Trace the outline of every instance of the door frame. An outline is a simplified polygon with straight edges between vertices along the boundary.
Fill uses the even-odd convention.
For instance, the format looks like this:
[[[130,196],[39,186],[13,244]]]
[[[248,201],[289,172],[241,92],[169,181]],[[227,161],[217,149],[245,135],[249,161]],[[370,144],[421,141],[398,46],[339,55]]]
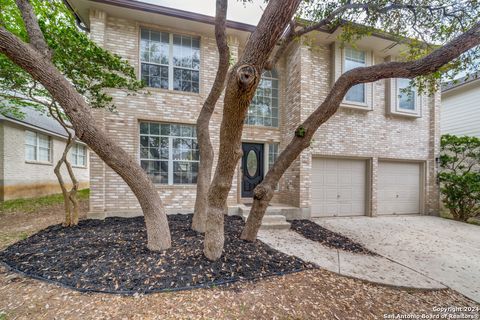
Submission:
[[[261,171],[261,177],[263,182],[266,172],[268,157],[268,144],[269,143],[259,142],[242,141],[242,152],[243,150],[243,145],[246,144],[257,145],[261,146],[260,157],[263,159],[258,159],[258,165]],[[243,154],[240,160],[240,178],[239,180],[240,184],[239,193],[241,199],[250,200],[254,197],[252,196],[244,196],[244,186],[243,181],[245,168],[243,167],[244,161],[244,157],[249,154]]]

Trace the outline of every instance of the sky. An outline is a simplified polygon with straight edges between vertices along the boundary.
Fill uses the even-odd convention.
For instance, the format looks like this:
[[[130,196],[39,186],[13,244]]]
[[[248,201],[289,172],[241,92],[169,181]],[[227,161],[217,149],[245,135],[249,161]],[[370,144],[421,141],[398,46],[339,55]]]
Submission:
[[[232,20],[254,25],[257,24],[266,5],[263,0],[254,0],[250,3],[243,4],[242,1],[236,0],[228,0],[228,7],[227,16],[228,20]],[[155,4],[159,5],[203,14],[213,16],[215,15],[215,0],[140,0],[143,2]]]

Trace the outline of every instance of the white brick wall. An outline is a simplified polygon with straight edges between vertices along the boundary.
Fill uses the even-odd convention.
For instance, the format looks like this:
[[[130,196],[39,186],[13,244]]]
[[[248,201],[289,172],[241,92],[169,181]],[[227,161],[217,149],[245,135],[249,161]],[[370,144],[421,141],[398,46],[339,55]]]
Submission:
[[[4,192],[2,201],[17,198],[32,197],[61,192],[57,179],[53,171],[55,165],[62,155],[65,145],[65,140],[60,138],[51,136],[52,146],[52,163],[48,164],[30,163],[25,160],[25,130],[35,131],[13,123],[2,121],[0,125],[3,131],[3,155],[2,159],[4,164],[3,171]],[[89,186],[89,172],[88,168],[73,168],[77,178],[80,182],[83,189]],[[62,172],[67,182],[68,174],[64,166]]]

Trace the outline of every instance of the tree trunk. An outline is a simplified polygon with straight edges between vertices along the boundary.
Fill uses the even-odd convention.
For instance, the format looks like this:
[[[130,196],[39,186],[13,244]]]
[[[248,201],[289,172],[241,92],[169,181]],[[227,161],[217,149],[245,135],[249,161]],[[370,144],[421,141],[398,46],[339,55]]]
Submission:
[[[223,117],[220,130],[220,144],[218,162],[213,180],[209,190],[208,199],[208,210],[204,249],[205,256],[211,260],[217,260],[222,254],[224,243],[224,215],[226,211],[228,194],[230,190],[233,177],[237,164],[242,155],[241,144],[242,132],[245,116],[259,82],[261,73],[266,62],[286,26],[297,10],[300,0],[281,1],[277,0],[270,0],[255,31],[250,36],[245,47],[244,54],[229,74],[225,93]]]
[[[125,181],[137,198],[144,213],[147,232],[148,248],[152,250],[163,250],[171,247],[171,241],[167,219],[163,205],[154,185],[135,159],[125,151],[101,129],[96,124],[92,112],[82,96],[78,93],[69,81],[56,69],[54,65],[33,47],[19,39],[0,26],[0,52],[4,54],[16,64],[31,75],[33,79],[41,83],[62,108],[70,120],[79,139],[86,143],[93,151]]]
[[[78,225],[79,219],[79,203],[78,199],[77,194],[79,187],[79,182],[76,177],[70,162],[68,160],[66,156],[64,162],[65,164],[70,178],[72,182],[72,188],[69,192],[69,199],[72,205],[72,225]],[[73,138],[72,141],[72,145],[74,141],[74,139]]]
[[[73,203],[71,199],[72,195],[71,191],[68,191],[62,176],[61,171],[61,167],[63,163],[66,163],[68,153],[71,148],[75,142],[69,132],[69,136],[67,140],[66,145],[61,158],[60,158],[54,169],[55,176],[56,175],[61,188],[64,200],[65,214],[65,220],[63,224],[66,227],[70,227],[78,224],[78,216],[76,221],[74,220],[73,215],[74,208]],[[72,191],[75,187],[75,184],[72,189]]]
[[[206,228],[208,204],[207,198],[210,185],[214,154],[209,132],[209,123],[216,104],[223,90],[228,71],[230,54],[226,34],[226,19],[228,0],[217,0],[216,5],[216,11],[215,32],[217,47],[219,54],[219,58],[218,67],[215,79],[209,95],[205,101],[197,121],[197,140],[199,147],[200,158],[199,169],[197,177],[197,188],[194,213],[192,223],[192,229],[198,232],[204,233]]]
[[[268,204],[273,196],[274,187],[284,173],[304,149],[308,147],[317,129],[335,113],[348,90],[355,84],[373,82],[388,78],[414,78],[421,75],[425,75],[435,72],[447,63],[458,57],[463,53],[480,44],[480,23],[477,23],[472,29],[454,39],[446,45],[436,50],[422,59],[408,62],[389,62],[367,67],[356,68],[345,73],[337,80],[324,101],[297,129],[292,140],[280,155],[262,182],[254,189],[254,201],[241,238],[250,241],[255,240]]]

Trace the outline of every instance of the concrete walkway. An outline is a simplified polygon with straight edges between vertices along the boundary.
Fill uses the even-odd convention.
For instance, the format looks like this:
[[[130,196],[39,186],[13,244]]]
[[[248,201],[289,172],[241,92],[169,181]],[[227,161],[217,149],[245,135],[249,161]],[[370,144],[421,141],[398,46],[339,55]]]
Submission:
[[[402,265],[380,256],[373,256],[361,254],[354,254],[342,250],[332,249],[310,240],[291,230],[260,230],[258,237],[261,241],[278,250],[287,254],[296,256],[305,261],[311,262],[324,269],[343,275],[385,285],[422,289],[443,289],[447,287]]]
[[[437,217],[423,216],[394,216],[392,217],[380,217],[322,218],[314,219],[315,222],[333,231],[343,234],[360,243],[370,250],[410,268],[425,276],[449,287],[480,303],[480,226],[462,223]]]

